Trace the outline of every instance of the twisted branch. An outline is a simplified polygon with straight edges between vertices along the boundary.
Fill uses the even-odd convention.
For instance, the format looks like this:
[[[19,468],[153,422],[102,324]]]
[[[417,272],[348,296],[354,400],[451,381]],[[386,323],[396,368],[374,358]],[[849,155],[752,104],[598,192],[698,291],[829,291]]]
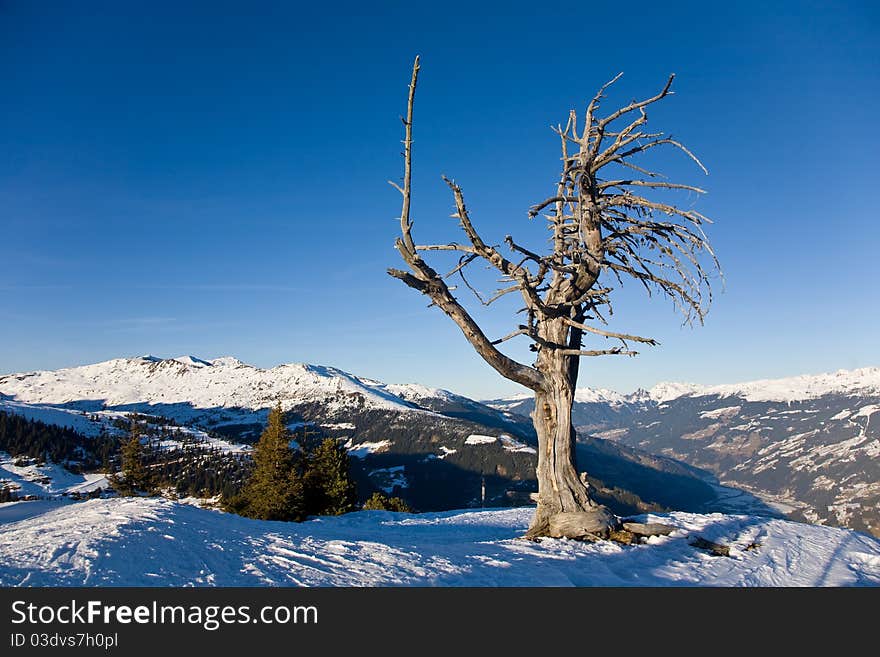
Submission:
[[[547,228],[552,231],[552,249],[545,253],[526,248],[508,234],[503,241],[519,261],[509,259],[482,238],[471,220],[460,185],[443,176],[453,196],[456,218],[467,239],[465,243],[415,245],[410,221],[413,104],[419,67],[417,57],[409,90],[404,143],[404,176],[402,186],[391,183],[402,193],[401,234],[396,245],[410,271],[389,270],[390,274],[422,292],[456,322],[480,355],[504,376],[534,389],[543,385],[546,359],[564,358],[570,377],[577,378],[577,358],[604,355],[636,355],[627,346],[628,341],[657,346],[655,339],[598,328],[587,322],[607,323],[603,312],[610,314],[613,288],[603,282],[609,277],[621,284],[629,277],[644,287],[649,295],[657,291],[670,298],[688,322],[703,319],[711,302],[710,273],[721,268],[702,228],[712,221],[696,210],[652,197],[654,193],[673,192],[706,193],[700,186],[668,180],[658,172],[632,161],[665,146],[683,153],[707,173],[701,161],[679,141],[661,132],[647,131],[648,107],[670,95],[674,74],[654,96],[627,104],[603,117],[597,116],[607,89],[621,78],[620,74],[601,87],[581,117],[572,109],[565,124],[552,129],[560,137],[561,167],[554,194],[531,206],[526,215],[532,220],[546,210]],[[489,341],[443,281],[455,273],[485,306],[509,294],[519,292],[529,321],[499,339]],[[479,258],[500,272],[505,285],[486,300],[465,278],[464,268]],[[501,353],[496,346],[519,336],[526,336],[539,356],[535,367],[520,364]],[[443,278],[425,263],[420,254],[434,251],[459,253],[459,263]],[[609,349],[584,349],[581,343],[587,335],[620,340],[623,346]],[[599,175],[612,164],[638,174]],[[622,118],[628,123],[616,128]]]

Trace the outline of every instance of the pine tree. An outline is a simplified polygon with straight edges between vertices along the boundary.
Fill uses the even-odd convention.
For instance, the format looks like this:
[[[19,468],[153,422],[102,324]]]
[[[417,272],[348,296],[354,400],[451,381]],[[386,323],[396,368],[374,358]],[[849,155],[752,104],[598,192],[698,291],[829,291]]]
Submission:
[[[283,421],[283,414],[279,403],[270,412],[267,426],[255,446],[253,455],[254,469],[246,485],[238,499],[228,501],[228,508],[248,517],[269,520],[292,520],[299,521],[304,518],[303,499],[303,481],[299,471],[296,455],[290,446],[291,436]]]
[[[307,510],[310,515],[340,515],[354,510],[357,497],[355,484],[350,476],[349,457],[346,448],[333,438],[326,438],[309,456],[305,479]]]

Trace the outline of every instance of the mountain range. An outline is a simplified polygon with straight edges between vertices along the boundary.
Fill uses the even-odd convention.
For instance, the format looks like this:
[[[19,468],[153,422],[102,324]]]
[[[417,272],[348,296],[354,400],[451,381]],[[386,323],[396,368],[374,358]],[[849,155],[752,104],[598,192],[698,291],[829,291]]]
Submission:
[[[119,420],[131,411],[154,416],[185,429],[189,438],[230,451],[246,451],[262,430],[269,407],[279,402],[294,433],[334,437],[348,445],[362,491],[379,489],[404,497],[418,510],[527,503],[533,490],[536,438],[529,417],[531,398],[525,395],[480,402],[447,391],[414,384],[388,384],[319,365],[289,364],[263,370],[230,357],[206,360],[191,356],[173,358],[143,357],[117,359],[76,368],[0,375],[0,410],[75,429],[87,437],[120,430]],[[724,386],[665,383],[627,396],[608,390],[579,388],[573,415],[579,431],[578,463],[588,471],[597,496],[623,514],[652,510],[731,511],[778,515],[878,533],[879,442],[869,419],[880,403],[880,368]]]

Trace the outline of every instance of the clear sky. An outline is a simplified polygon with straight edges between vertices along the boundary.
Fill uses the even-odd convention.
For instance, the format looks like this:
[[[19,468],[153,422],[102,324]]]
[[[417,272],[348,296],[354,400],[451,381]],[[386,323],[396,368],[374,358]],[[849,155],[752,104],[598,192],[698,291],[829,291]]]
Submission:
[[[0,10],[0,372],[63,367],[133,354],[231,356],[262,366],[297,361],[320,363],[391,382],[417,381],[483,398],[519,390],[481,362],[450,320],[384,271],[400,264],[393,248],[400,197],[385,181],[401,177],[400,122],[413,55],[423,55],[415,128],[414,212],[417,241],[460,239],[442,172],[463,185],[474,220],[491,241],[543,229],[524,215],[528,205],[550,195],[558,161],[557,142],[548,128],[585,103],[603,81],[624,70],[607,106],[657,92],[669,72],[676,72],[675,94],[650,113],[651,124],[679,136],[709,166],[709,178],[672,153],[654,162],[677,177],[710,190],[695,206],[716,220],[708,231],[727,276],[703,328],[685,328],[668,302],[623,289],[614,327],[656,337],[663,345],[632,359],[591,359],[583,365],[580,384],[628,391],[667,379],[714,383],[879,365],[878,297],[880,225],[877,208],[880,86],[880,13],[877,3],[742,2],[504,3],[31,2],[4,0]],[[514,321],[501,307],[501,316],[481,314],[492,336],[508,333]]]

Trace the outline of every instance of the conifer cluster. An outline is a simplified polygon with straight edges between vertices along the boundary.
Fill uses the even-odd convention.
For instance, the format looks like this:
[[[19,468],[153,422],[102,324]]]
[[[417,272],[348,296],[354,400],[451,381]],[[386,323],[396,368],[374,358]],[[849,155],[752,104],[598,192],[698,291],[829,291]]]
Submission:
[[[61,464],[73,472],[91,471],[107,465],[119,448],[119,439],[108,435],[102,435],[95,437],[87,437],[77,433],[74,429],[52,425],[0,410],[0,451],[7,453],[14,457],[23,457],[35,459],[39,462],[52,462]]]
[[[227,510],[252,518],[270,520],[303,521],[308,515],[339,515],[354,510],[357,499],[355,485],[350,475],[348,451],[334,439],[328,437],[312,449],[308,444],[292,447],[293,437],[284,423],[282,408],[278,404],[270,411],[267,425],[255,447],[253,454],[253,470],[241,493],[224,499],[224,506]]]

